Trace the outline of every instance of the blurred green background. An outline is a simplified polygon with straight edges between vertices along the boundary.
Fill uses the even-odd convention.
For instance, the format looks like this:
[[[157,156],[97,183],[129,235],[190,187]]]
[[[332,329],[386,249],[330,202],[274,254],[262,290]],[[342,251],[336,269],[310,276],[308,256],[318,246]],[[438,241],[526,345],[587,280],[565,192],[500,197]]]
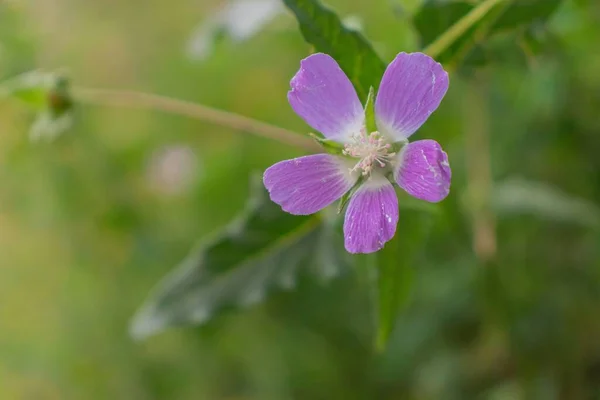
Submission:
[[[202,238],[217,231],[235,216],[249,196],[249,177],[277,161],[303,154],[302,150],[200,121],[144,110],[77,104],[74,127],[52,143],[28,141],[28,132],[33,116],[21,104],[3,99],[0,106],[0,399],[600,399],[600,5],[597,1],[565,0],[548,22],[547,40],[538,55],[503,53],[486,67],[452,73],[450,89],[440,108],[414,137],[437,139],[448,153],[453,170],[452,194],[439,206],[434,225],[415,266],[415,283],[386,352],[373,351],[374,311],[364,271],[351,271],[328,283],[302,282],[296,290],[272,296],[265,303],[218,318],[206,326],[175,329],[137,343],[128,336],[129,320],[154,285]],[[222,3],[216,0],[141,1],[7,0],[0,2],[0,80],[34,69],[66,69],[75,86],[131,89],[195,101],[305,133],[308,129],[287,104],[285,91],[302,58],[310,53],[290,15],[281,15],[242,44],[226,38],[199,56],[197,36]],[[358,23],[387,62],[398,52],[419,50],[418,34],[410,22],[421,1],[331,1],[331,5],[350,23]],[[515,41],[502,35],[496,39],[499,49]],[[397,235],[412,235],[402,227],[402,209]]]

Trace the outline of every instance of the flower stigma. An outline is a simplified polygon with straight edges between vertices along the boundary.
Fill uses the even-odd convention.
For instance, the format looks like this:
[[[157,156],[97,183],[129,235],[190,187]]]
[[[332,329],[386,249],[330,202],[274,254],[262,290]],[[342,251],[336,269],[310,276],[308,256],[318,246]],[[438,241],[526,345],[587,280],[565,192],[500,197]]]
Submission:
[[[344,155],[360,159],[351,170],[350,168],[350,172],[362,171],[362,176],[369,176],[373,170],[374,167],[378,166],[384,168],[396,154],[395,152],[391,152],[392,145],[386,142],[383,136],[377,131],[367,134],[367,130],[363,127],[359,133],[352,136],[350,143],[345,144],[343,152]]]

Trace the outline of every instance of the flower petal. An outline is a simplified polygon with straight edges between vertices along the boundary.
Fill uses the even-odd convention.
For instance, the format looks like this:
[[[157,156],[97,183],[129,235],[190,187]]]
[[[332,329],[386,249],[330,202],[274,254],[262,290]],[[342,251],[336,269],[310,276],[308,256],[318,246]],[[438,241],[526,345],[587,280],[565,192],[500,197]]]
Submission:
[[[394,236],[398,220],[398,200],[392,184],[383,177],[379,179],[373,177],[360,187],[350,200],[345,217],[344,226],[345,246],[347,251],[351,253],[371,253],[379,250]]]
[[[451,181],[451,170],[448,161],[447,155],[436,141],[432,140],[419,140],[404,146],[398,157],[398,163],[394,173],[394,177],[398,185],[411,195],[417,198],[431,202],[438,202],[444,199],[448,195]]]
[[[322,53],[318,53],[310,56],[301,61],[301,67],[291,81],[291,89],[288,93],[288,99],[295,112],[306,121],[306,123],[329,139],[341,141],[345,141],[352,135],[359,132],[364,121],[364,111],[361,103],[352,84],[334,59],[328,55]]]
[[[376,99],[375,108],[376,122],[379,130],[384,134],[397,140],[405,139],[412,135],[428,118],[431,113],[438,107],[448,88],[449,82],[448,75],[441,65],[430,57],[422,53],[400,53],[389,65],[384,73]]]
[[[264,185],[269,192],[271,200],[281,206],[284,211],[297,215],[306,215],[314,213],[324,208],[337,200],[353,186],[357,179],[351,175],[341,159],[328,154],[318,154],[282,161],[266,169],[263,178]]]

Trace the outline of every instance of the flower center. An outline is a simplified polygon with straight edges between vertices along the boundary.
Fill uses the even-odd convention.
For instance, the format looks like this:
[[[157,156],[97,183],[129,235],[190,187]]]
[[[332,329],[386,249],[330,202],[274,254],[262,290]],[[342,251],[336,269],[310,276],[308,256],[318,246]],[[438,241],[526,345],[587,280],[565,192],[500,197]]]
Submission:
[[[361,170],[363,176],[369,176],[375,166],[384,167],[396,153],[390,152],[391,144],[387,143],[381,134],[377,131],[367,134],[366,128],[362,128],[360,132],[352,136],[352,141],[344,146],[343,154],[349,156],[360,159],[357,163],[349,172],[353,172]]]

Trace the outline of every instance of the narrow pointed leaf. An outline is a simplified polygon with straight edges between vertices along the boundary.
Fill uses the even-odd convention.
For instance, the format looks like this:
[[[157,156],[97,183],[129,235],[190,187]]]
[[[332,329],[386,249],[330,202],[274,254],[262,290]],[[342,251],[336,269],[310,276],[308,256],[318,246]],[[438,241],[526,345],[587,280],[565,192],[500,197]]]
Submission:
[[[324,151],[330,154],[340,155],[343,153],[344,147],[343,145],[333,140],[323,138],[323,137],[313,133],[308,134],[320,145],[321,145]]]
[[[369,94],[365,106],[365,123],[368,133],[377,131],[377,126],[375,120],[374,104],[375,100],[375,92],[373,87],[370,87]]]

